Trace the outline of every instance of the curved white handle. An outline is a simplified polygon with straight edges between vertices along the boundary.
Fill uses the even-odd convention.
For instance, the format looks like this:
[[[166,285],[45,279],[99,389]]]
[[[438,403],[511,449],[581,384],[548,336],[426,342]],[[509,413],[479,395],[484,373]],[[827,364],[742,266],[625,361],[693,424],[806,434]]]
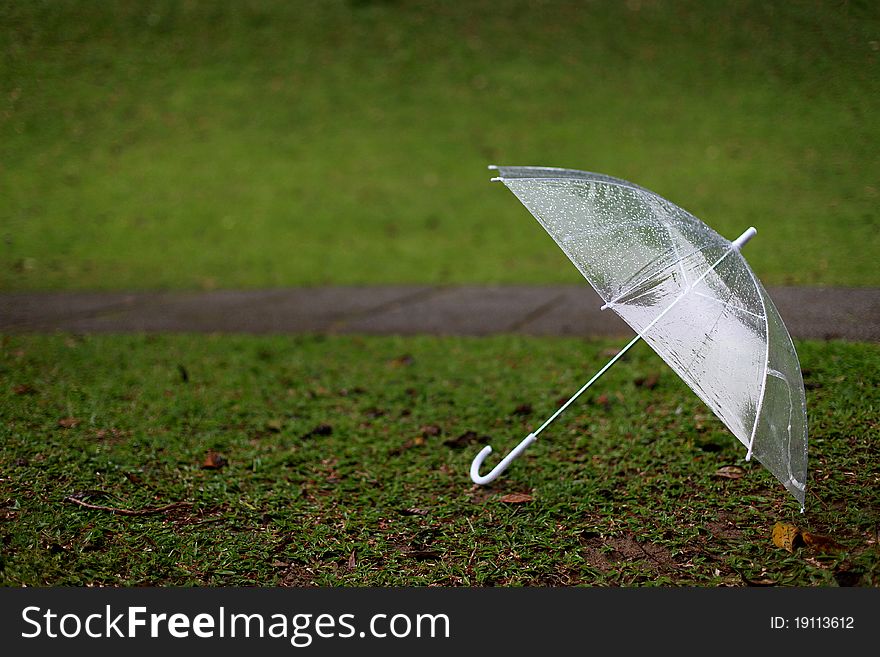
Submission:
[[[510,464],[514,460],[520,456],[524,450],[537,440],[537,436],[533,432],[524,438],[507,456],[506,455],[498,465],[485,476],[480,475],[479,470],[485,460],[492,451],[492,447],[488,445],[481,450],[474,459],[471,465],[470,471],[470,475],[473,482],[479,485],[484,485],[489,483],[496,479]]]

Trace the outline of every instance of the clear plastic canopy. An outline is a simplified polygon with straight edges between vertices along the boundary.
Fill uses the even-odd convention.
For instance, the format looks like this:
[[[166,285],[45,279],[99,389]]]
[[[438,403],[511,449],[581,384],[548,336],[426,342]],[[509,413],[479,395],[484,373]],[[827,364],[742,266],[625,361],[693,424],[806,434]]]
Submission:
[[[499,178],[537,219],[614,312],[621,316],[659,355],[686,382],[747,449],[747,457],[755,456],[803,506],[807,471],[807,416],[802,376],[795,348],[777,309],[737,248],[694,216],[652,192],[624,180],[577,170],[527,167],[497,167]]]

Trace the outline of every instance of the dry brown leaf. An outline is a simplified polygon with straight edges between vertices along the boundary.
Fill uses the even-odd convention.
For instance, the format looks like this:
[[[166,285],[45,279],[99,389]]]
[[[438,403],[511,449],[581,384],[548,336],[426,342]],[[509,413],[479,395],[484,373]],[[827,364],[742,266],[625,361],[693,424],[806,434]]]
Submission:
[[[834,551],[841,549],[841,546],[829,536],[816,534],[804,531],[801,535],[805,545],[817,551],[823,552]]]
[[[126,433],[114,427],[110,428],[106,428],[98,429],[95,433],[95,437],[99,440],[117,440],[123,438]]]
[[[534,499],[531,495],[523,493],[511,493],[501,497],[499,500],[500,502],[512,504],[518,504],[530,502]]]
[[[721,478],[736,480],[742,478],[745,473],[742,467],[731,465],[727,465],[719,468],[715,471],[714,476]]]
[[[80,419],[73,417],[68,417],[58,420],[58,426],[62,428],[72,428],[77,426],[81,421]]]
[[[525,404],[521,404],[514,409],[512,413],[513,415],[522,416],[527,416],[532,414],[533,410],[532,405],[527,403],[523,403]]]
[[[14,394],[19,395],[32,395],[37,393],[36,388],[29,384],[23,384],[21,385],[14,386],[13,390]]]
[[[412,557],[419,561],[438,560],[442,558],[442,554],[440,552],[432,550],[412,550],[404,553],[408,556]]]
[[[773,527],[772,532],[772,540],[774,545],[793,553],[795,549],[803,545],[803,541],[801,532],[795,525],[781,522],[777,522]]]
[[[302,439],[310,438],[316,436],[327,436],[332,435],[333,431],[332,425],[323,423],[316,426],[308,432],[301,436]]]
[[[352,550],[348,559],[347,566],[348,570],[354,570],[356,567],[356,554],[355,550]]]
[[[446,446],[454,448],[463,448],[478,443],[485,443],[490,441],[489,436],[480,436],[475,432],[471,430],[468,430],[456,438],[446,440],[442,443]]]
[[[209,450],[206,455],[201,467],[204,469],[219,469],[225,466],[227,463],[226,459],[221,455],[213,450]]]
[[[653,373],[645,377],[639,377],[634,380],[634,384],[638,387],[642,387],[650,390],[654,389],[657,385],[659,381],[659,374]]]
[[[424,437],[420,435],[406,441],[401,445],[389,451],[389,455],[395,456],[400,455],[406,451],[415,447],[420,447],[425,445],[426,441]]]
[[[268,431],[275,433],[280,433],[283,428],[283,420],[276,418],[267,421],[265,426]]]
[[[427,515],[428,511],[425,509],[418,508],[412,507],[414,508],[406,508],[399,511],[401,515],[416,516],[422,516]]]

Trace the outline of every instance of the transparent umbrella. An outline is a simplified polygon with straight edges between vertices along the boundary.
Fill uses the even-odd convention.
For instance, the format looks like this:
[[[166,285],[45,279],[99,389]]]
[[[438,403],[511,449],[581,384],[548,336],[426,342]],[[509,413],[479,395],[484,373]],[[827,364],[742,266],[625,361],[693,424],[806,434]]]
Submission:
[[[604,300],[603,309],[611,309],[634,329],[637,335],[540,427],[531,433],[486,476],[479,475],[480,467],[493,448],[486,446],[473,461],[470,473],[475,484],[490,483],[550,424],[639,340],[644,339],[730,430],[746,449],[746,460],[756,457],[800,503],[803,512],[807,469],[807,415],[802,375],[793,342],[774,304],[739,251],[757,232],[751,227],[731,243],[691,214],[652,192],[630,182],[595,173],[567,169],[534,167],[489,167],[498,171],[497,180],[506,185],[535,217]]]

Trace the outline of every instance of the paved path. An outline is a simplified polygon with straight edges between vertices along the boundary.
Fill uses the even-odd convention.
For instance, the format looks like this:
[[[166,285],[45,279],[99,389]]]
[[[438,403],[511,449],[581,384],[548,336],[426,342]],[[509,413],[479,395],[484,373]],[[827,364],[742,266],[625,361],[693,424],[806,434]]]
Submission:
[[[414,286],[334,287],[236,291],[124,293],[120,292],[0,293],[0,332],[177,332],[324,333],[479,335],[518,333],[543,336],[625,336],[633,333],[612,311],[600,311],[601,300],[587,285],[579,286],[472,286],[450,287]],[[880,289],[780,287],[768,289],[794,337],[805,338],[880,341]]]

